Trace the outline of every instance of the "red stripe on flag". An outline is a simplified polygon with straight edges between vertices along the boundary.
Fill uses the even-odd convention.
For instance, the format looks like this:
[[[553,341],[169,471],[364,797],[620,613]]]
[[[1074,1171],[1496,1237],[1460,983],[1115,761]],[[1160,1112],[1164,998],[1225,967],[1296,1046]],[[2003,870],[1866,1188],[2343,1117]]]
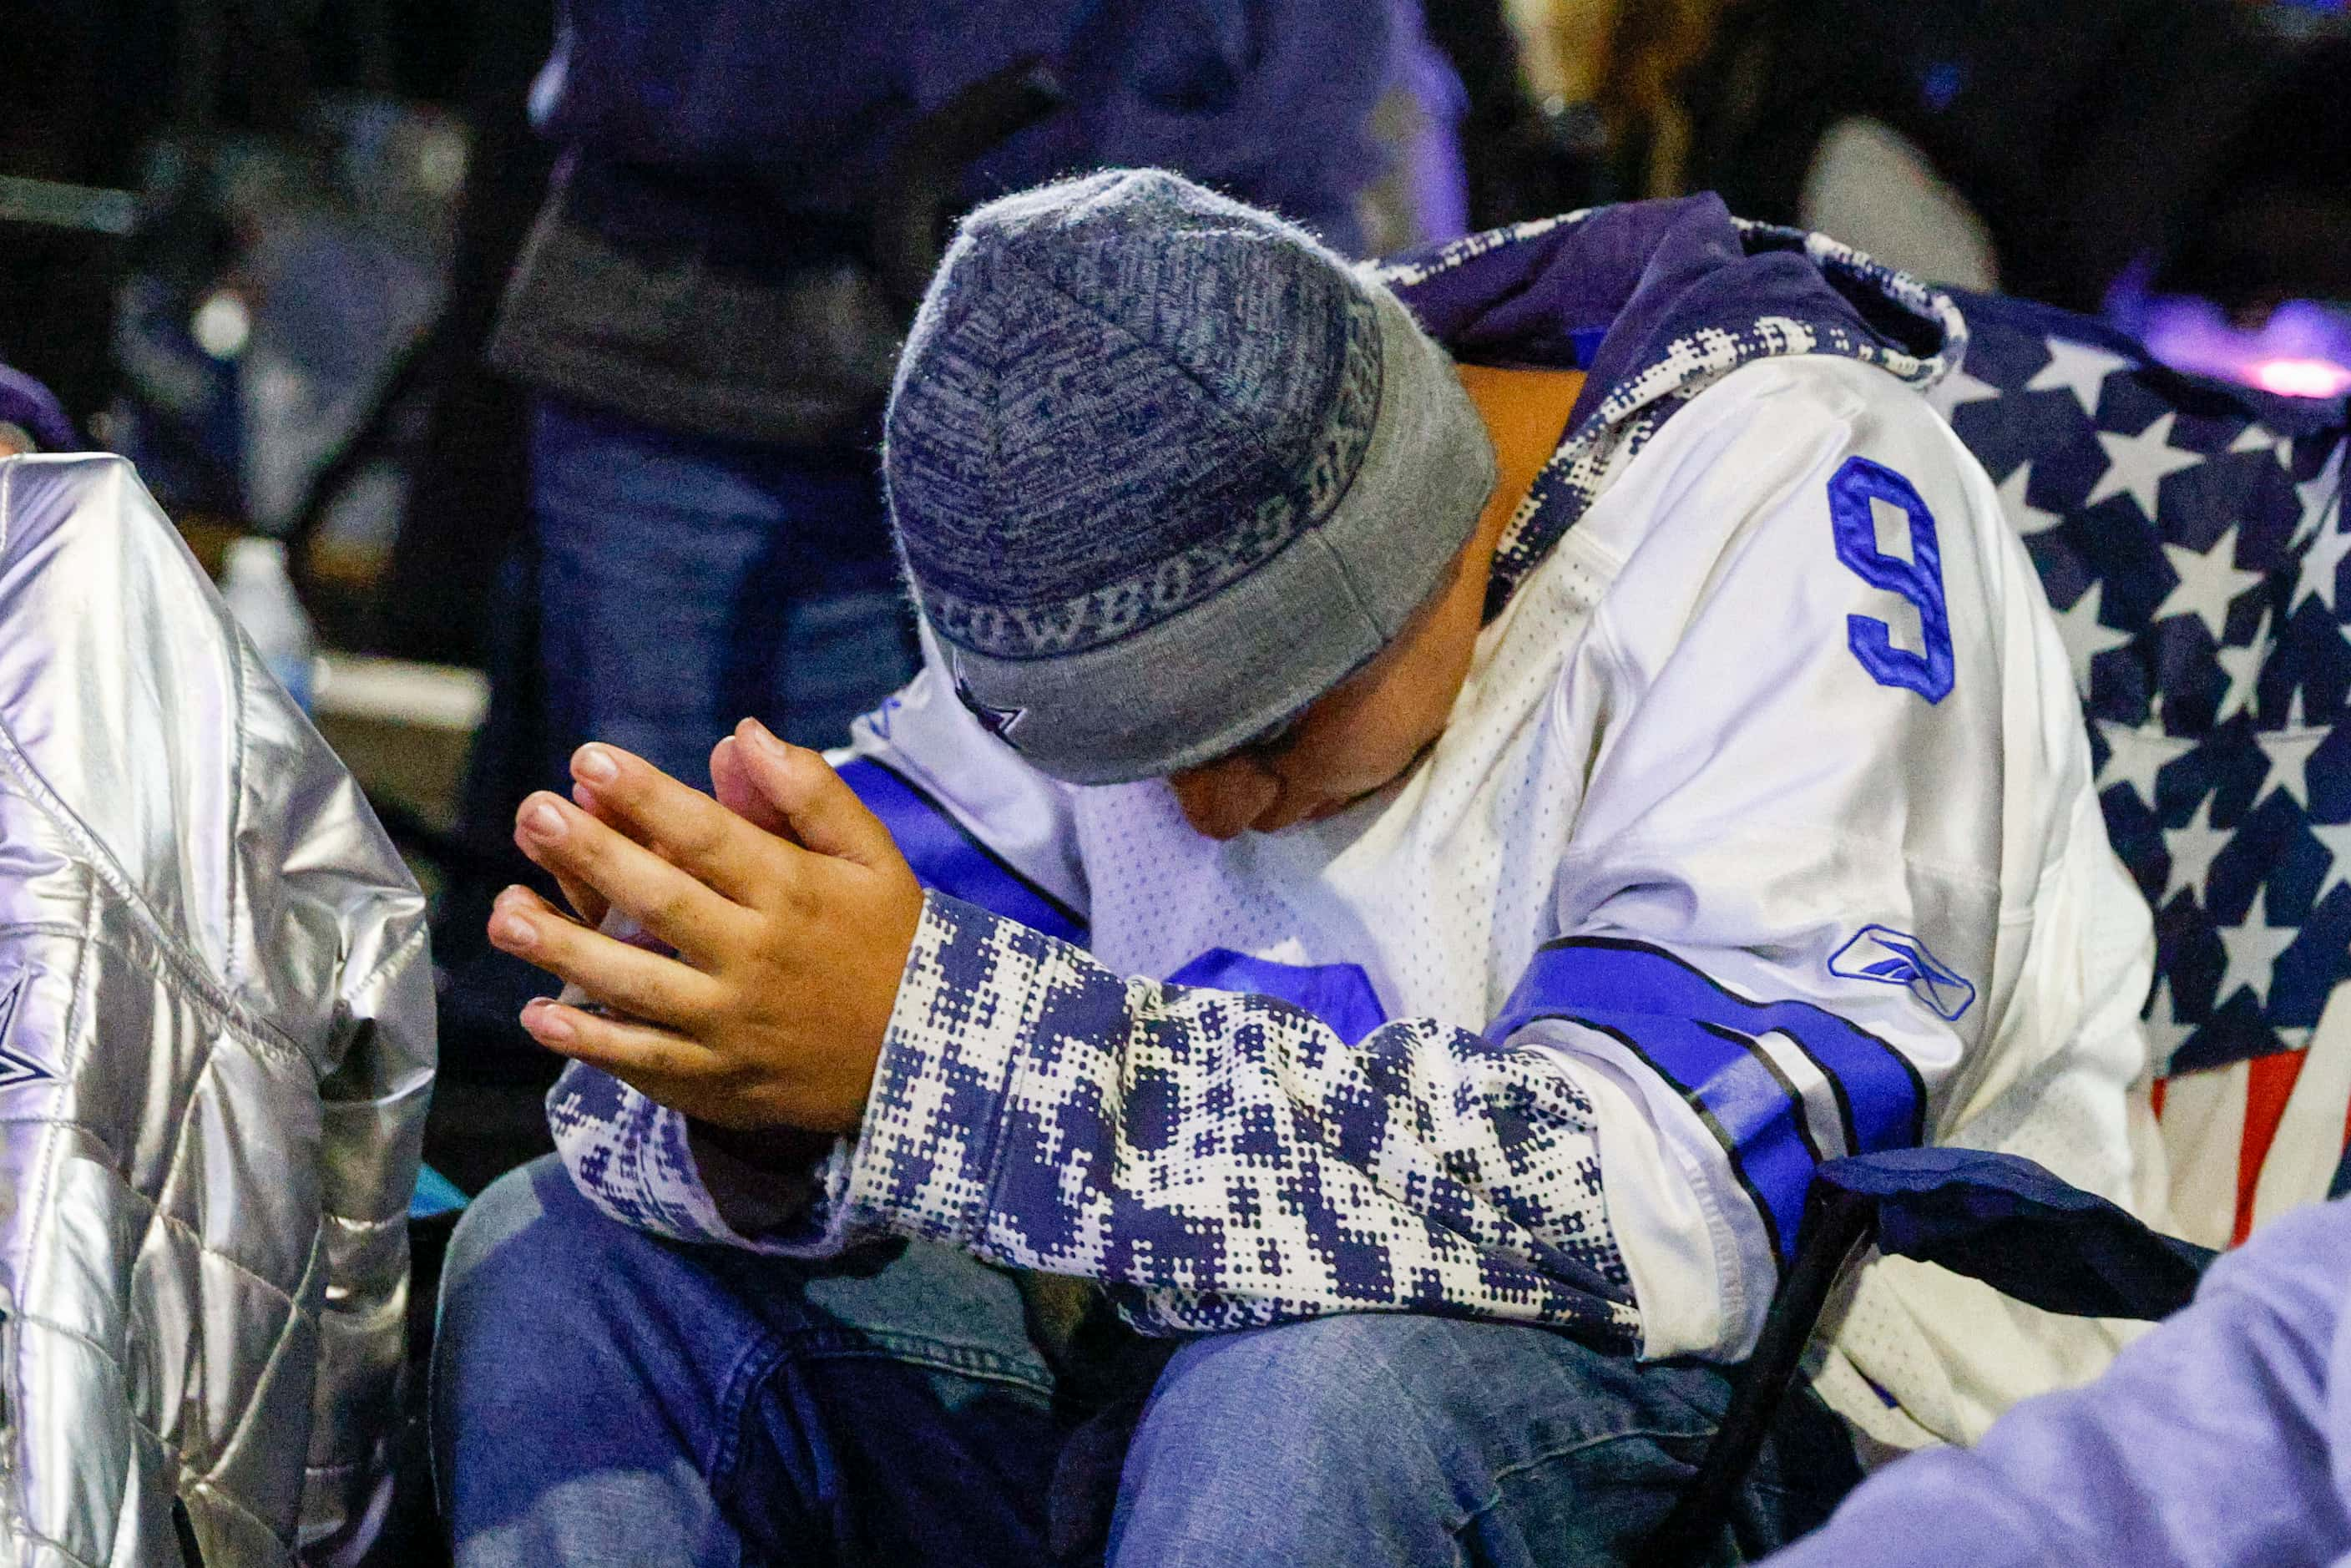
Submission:
[[[2164,1113],[2168,1079],[2156,1079],[2151,1085],[2150,1095],[2152,1113],[2159,1122]],[[2351,1140],[2351,1113],[2346,1113],[2346,1140]]]
[[[2297,1051],[2275,1053],[2249,1061],[2246,1096],[2246,1113],[2238,1174],[2238,1195],[2231,1246],[2241,1244],[2250,1233],[2259,1177],[2304,1061],[2305,1052]]]

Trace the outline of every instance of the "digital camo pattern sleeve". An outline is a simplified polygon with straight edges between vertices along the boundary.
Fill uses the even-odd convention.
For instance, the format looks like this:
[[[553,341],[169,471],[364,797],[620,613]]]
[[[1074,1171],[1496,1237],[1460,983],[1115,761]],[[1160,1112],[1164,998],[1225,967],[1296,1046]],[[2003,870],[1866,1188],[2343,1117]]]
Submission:
[[[1275,999],[1122,977],[1072,945],[955,899],[931,894],[914,944],[856,1153],[826,1197],[832,1228],[931,1236],[997,1262],[1105,1281],[1135,1326],[1163,1333],[1242,1328],[1333,1312],[1391,1309],[1571,1325],[1602,1341],[1631,1344],[1638,1321],[1604,1204],[1589,1104],[1550,1059],[1423,1019],[1383,1024],[1352,1046],[1311,1012]]]
[[[568,1064],[546,1099],[547,1115],[557,1150],[579,1190],[607,1215],[625,1224],[675,1239],[755,1246],[724,1218],[718,1201],[703,1179],[691,1145],[689,1120],[600,1069],[577,1061]]]
[[[1627,1348],[1639,1337],[1626,1275],[1605,1216],[1589,1104],[1552,1061],[1423,1019],[1384,1024],[1353,1047],[1306,1010],[1264,998],[1123,979],[1070,944],[936,893],[929,898],[858,1145],[840,1144],[816,1176],[817,1201],[770,1228],[746,1220],[762,1196],[693,1140],[688,1120],[598,1069],[571,1063],[548,1097],[550,1129],[575,1185],[605,1214],[664,1237],[786,1256],[830,1256],[862,1237],[889,1233],[929,1236],[999,1263],[1102,1280],[1136,1326],[1165,1333],[1236,1329],[1340,1311],[1405,1310],[1557,1323]]]

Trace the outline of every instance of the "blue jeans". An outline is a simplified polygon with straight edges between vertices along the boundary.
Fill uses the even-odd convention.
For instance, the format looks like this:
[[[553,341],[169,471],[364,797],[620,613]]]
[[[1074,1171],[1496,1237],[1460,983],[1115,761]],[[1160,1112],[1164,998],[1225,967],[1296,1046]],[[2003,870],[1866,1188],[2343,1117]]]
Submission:
[[[576,1195],[560,1166],[545,1159],[502,1178],[475,1201],[450,1245],[433,1374],[434,1466],[459,1568],[512,1564],[1046,1563],[1046,1502],[1068,1430],[1052,1407],[1054,1375],[1029,1337],[1019,1292],[1008,1276],[932,1245],[890,1246],[818,1267],[660,1241],[606,1220]],[[1709,1366],[1631,1363],[1545,1329],[1364,1313],[1196,1340],[1179,1349],[1153,1386],[1118,1476],[1108,1556],[1114,1564],[1517,1565],[1614,1563],[1655,1524],[1687,1476],[1727,1402],[1727,1379]],[[1843,1427],[1806,1392],[1782,1418],[1719,1550],[1722,1562],[1760,1554],[1819,1522],[1858,1475]]]
[[[799,455],[762,444],[668,433],[615,415],[543,397],[535,409],[531,482],[538,530],[541,639],[551,749],[547,782],[563,779],[569,750],[589,737],[611,740],[696,786],[706,786],[709,750],[743,716],[758,716],[789,740],[822,747],[844,741],[849,722],[902,684],[914,668],[908,615],[896,579],[877,472],[870,460]]]

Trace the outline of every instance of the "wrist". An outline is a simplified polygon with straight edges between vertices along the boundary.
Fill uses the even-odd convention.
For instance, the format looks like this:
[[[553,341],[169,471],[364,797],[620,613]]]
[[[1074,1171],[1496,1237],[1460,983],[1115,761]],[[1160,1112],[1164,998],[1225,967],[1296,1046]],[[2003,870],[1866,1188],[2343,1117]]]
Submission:
[[[804,1213],[818,1196],[818,1169],[837,1142],[831,1134],[786,1127],[748,1130],[729,1128],[689,1117],[689,1145],[704,1186],[729,1227],[747,1237],[780,1228]]]
[[[738,1130],[689,1116],[692,1139],[696,1149],[710,1146],[748,1168],[771,1176],[804,1175],[831,1151],[836,1134],[786,1126]]]

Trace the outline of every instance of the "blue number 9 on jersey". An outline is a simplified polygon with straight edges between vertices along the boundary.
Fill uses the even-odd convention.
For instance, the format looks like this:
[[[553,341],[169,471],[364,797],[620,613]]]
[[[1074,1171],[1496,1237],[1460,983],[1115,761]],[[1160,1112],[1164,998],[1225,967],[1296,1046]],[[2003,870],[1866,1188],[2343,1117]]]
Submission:
[[[1829,499],[1836,554],[1843,563],[1869,585],[1900,595],[1918,611],[1924,651],[1920,653],[1894,646],[1888,626],[1880,620],[1858,614],[1848,616],[1849,644],[1858,662],[1882,685],[1907,688],[1938,704],[1953,688],[1955,664],[1935,523],[1926,504],[1907,478],[1884,465],[1856,455],[1848,457],[1828,483]],[[1908,521],[1909,559],[1888,553],[1879,546],[1872,502],[1882,502],[1902,512]]]

